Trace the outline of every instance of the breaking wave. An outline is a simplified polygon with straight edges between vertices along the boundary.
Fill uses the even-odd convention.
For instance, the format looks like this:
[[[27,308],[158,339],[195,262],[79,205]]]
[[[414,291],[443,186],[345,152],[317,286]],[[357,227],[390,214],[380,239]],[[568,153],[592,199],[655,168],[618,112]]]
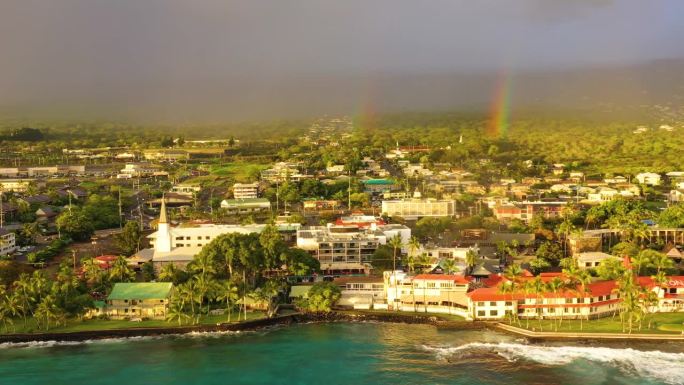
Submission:
[[[670,384],[681,384],[684,377],[684,353],[670,353],[658,351],[642,351],[629,348],[623,349],[600,347],[550,346],[530,345],[504,342],[498,343],[470,343],[455,347],[440,347],[422,346],[426,350],[435,352],[440,359],[446,359],[453,356],[466,356],[481,353],[495,353],[509,361],[524,360],[534,361],[539,364],[551,366],[567,365],[577,360],[584,360],[611,365],[621,370],[644,377],[649,377]]]
[[[0,343],[0,349],[21,348],[47,348],[63,346],[73,346],[94,344],[120,343],[124,342],[145,341],[163,339],[171,339],[214,338],[218,338],[226,336],[235,336],[243,334],[252,333],[251,331],[222,331],[202,332],[194,331],[189,333],[177,334],[171,334],[147,336],[114,337],[110,338],[90,339],[79,341],[60,341],[54,340],[42,341],[12,342]]]

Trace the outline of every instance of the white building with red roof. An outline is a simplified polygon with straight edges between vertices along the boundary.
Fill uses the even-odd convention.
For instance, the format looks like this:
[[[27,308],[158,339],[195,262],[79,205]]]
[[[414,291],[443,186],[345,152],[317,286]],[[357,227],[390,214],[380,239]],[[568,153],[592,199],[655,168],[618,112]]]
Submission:
[[[384,278],[387,301],[389,309],[414,312],[442,313],[457,314],[465,316],[468,302],[467,293],[471,282],[468,278],[461,275],[441,274],[422,274],[410,276],[403,272],[385,271]]]

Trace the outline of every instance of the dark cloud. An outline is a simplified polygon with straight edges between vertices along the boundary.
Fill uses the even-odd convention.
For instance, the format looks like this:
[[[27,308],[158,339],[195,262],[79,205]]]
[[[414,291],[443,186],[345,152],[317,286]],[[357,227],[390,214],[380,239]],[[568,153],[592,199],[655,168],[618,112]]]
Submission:
[[[37,111],[48,108],[136,117],[237,119],[298,114],[315,114],[321,111],[352,109],[372,94],[377,99],[388,97],[379,91],[370,92],[381,79],[436,79],[509,71],[545,71],[578,67],[630,65],[665,57],[684,57],[684,25],[679,18],[684,12],[684,2],[676,0],[649,1],[647,8],[641,0],[608,1],[604,0],[557,1],[535,0],[372,0],[290,0],[190,0],[4,0],[0,5],[0,107],[31,106]],[[414,100],[429,100],[420,107],[457,105],[473,91],[453,88],[438,91],[439,97],[414,95]],[[392,85],[392,91],[406,93],[395,106],[378,99],[376,104],[400,109],[411,103],[413,90]]]

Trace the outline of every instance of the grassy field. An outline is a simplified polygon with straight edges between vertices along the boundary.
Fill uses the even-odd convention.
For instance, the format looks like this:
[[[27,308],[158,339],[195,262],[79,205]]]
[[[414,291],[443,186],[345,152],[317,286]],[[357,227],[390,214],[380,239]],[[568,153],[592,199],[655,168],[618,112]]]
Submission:
[[[72,319],[68,320],[66,325],[51,326],[49,330],[39,329],[34,319],[28,319],[26,326],[21,318],[14,321],[14,331],[10,325],[7,329],[1,328],[2,333],[31,333],[54,332],[72,332],[104,330],[144,328],[156,327],[171,328],[179,326],[177,322],[168,322],[164,320],[145,320],[141,322],[133,322],[125,320],[106,320],[96,319],[79,321],[78,319]],[[218,315],[216,316],[201,316],[199,325],[213,325],[227,322],[227,315]],[[265,313],[261,312],[247,312],[247,320],[253,320],[260,319],[265,317]],[[237,322],[237,314],[233,313],[231,320],[233,323]],[[187,326],[184,322],[183,326]]]
[[[240,162],[236,162],[232,163],[226,163],[218,165],[211,165],[209,172],[213,175],[225,177],[232,177],[237,181],[247,181],[251,177],[259,175],[261,171],[269,167],[268,165],[254,163]]]
[[[617,316],[579,322],[579,320],[563,320],[559,326],[558,321],[550,320],[542,320],[541,323],[537,320],[520,320],[520,326],[515,321],[512,326],[519,326],[534,331],[554,332],[552,331],[565,332],[609,333],[622,333],[623,331],[619,316]],[[664,334],[681,333],[684,329],[684,313],[657,313],[648,315],[643,323],[642,329],[638,331],[638,324],[632,333],[643,333]]]

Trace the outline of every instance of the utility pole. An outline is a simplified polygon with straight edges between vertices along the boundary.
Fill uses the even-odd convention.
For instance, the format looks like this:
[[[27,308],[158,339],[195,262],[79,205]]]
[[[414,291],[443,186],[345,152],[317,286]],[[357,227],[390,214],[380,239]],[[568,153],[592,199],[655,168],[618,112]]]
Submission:
[[[351,214],[351,170],[348,170],[348,208]]]
[[[121,190],[121,189],[119,186],[118,193],[118,205],[119,215],[120,229],[122,229],[122,220],[123,216],[122,211]]]
[[[0,186],[0,228],[3,228],[4,224],[4,210],[3,201],[4,187],[2,186]]]

